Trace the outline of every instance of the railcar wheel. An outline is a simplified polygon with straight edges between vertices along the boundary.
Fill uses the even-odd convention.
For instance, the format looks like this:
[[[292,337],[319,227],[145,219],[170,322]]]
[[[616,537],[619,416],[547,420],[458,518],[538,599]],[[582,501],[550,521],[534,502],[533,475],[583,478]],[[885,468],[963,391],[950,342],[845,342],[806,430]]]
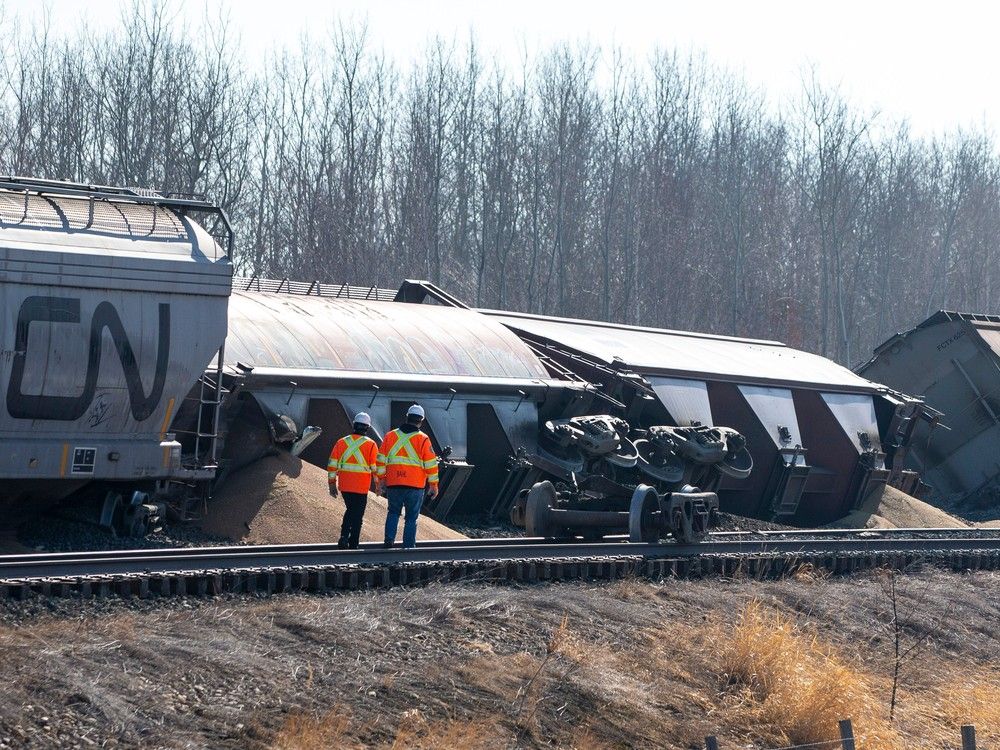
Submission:
[[[744,479],[751,475],[753,467],[753,461],[752,456],[748,450],[744,447],[734,454],[726,457],[723,461],[717,464],[719,471],[724,475],[738,479]]]
[[[550,517],[549,510],[555,505],[557,497],[554,485],[550,481],[546,480],[532,486],[527,496],[525,506],[525,526],[527,537],[549,537],[554,535],[553,530],[550,526]]]
[[[658,507],[659,500],[656,490],[648,485],[640,484],[635,490],[630,501],[629,518],[629,542],[655,542],[659,536],[654,520],[654,514]]]
[[[121,515],[121,511],[124,501],[120,492],[113,490],[108,490],[105,495],[102,501],[98,519],[98,525],[108,530],[113,530],[116,524],[117,520]]]
[[[681,459],[673,451],[657,456],[651,441],[643,438],[635,441],[638,455],[637,464],[640,472],[658,482],[662,482],[666,484],[676,484],[684,478],[685,466]]]
[[[115,530],[119,536],[134,538],[140,538],[146,535],[159,520],[157,512],[157,506],[148,502],[149,498],[146,492],[136,491],[132,493],[130,501],[127,505],[122,505],[120,514],[116,515]]]

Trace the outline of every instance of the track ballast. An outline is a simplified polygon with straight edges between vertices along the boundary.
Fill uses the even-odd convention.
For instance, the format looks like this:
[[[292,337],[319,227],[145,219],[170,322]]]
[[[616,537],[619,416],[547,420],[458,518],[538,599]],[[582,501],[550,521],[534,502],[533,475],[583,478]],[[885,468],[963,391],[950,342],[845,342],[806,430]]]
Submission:
[[[176,548],[0,555],[0,597],[59,596],[162,596],[340,590],[475,579],[524,581],[720,575],[759,578],[781,576],[805,568],[839,574],[878,568],[905,569],[921,565],[937,565],[959,570],[1000,570],[1000,534],[972,529],[896,529],[875,531],[827,530],[764,532],[717,532],[698,544],[659,543],[635,544],[618,537],[595,542],[516,538],[421,542],[414,550],[384,549],[378,544],[365,544],[358,550],[342,550],[326,544]]]

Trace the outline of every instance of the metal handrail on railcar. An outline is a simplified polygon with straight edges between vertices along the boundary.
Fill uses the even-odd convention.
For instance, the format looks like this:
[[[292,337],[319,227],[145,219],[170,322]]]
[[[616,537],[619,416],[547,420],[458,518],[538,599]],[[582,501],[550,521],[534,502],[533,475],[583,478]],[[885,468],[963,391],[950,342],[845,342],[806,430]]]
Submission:
[[[171,192],[164,193],[138,188],[106,186],[10,175],[0,178],[0,189],[25,194],[35,193],[40,196],[50,196],[88,199],[93,207],[94,201],[105,201],[111,203],[128,203],[153,206],[168,209],[182,216],[190,216],[204,225],[200,217],[209,216],[214,218],[212,228],[206,226],[206,230],[224,249],[226,255],[231,258],[233,253],[235,236],[230,220],[223,208],[207,200],[202,195]]]

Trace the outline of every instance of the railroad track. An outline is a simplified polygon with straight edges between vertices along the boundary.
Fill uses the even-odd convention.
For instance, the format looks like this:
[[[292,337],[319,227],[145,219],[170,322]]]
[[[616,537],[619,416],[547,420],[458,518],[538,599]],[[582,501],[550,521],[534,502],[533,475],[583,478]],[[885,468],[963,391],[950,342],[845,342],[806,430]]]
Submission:
[[[531,581],[602,578],[725,575],[761,577],[782,576],[805,566],[838,574],[882,567],[902,569],[927,563],[959,569],[1000,569],[1000,533],[965,529],[898,529],[873,531],[846,530],[755,532],[715,532],[701,544],[655,543],[634,544],[619,536],[597,541],[558,541],[536,538],[476,539],[422,542],[414,549],[383,550],[379,544],[366,544],[357,550],[344,550],[325,544],[174,548],[0,555],[0,597],[57,596],[102,596],[207,595],[231,592],[266,593],[299,590],[317,591],[364,588],[467,579]]]

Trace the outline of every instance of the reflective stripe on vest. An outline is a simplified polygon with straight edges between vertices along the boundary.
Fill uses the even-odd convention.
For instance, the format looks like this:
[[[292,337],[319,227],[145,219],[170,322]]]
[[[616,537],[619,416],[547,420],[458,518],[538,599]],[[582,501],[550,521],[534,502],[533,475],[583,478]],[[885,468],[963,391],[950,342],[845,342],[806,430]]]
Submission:
[[[361,451],[362,448],[369,439],[363,436],[357,437],[351,435],[344,438],[345,444],[345,450],[339,460],[337,468],[339,471],[351,473],[372,473],[373,467],[368,464]],[[352,458],[357,460],[353,463],[349,462]]]
[[[387,465],[400,465],[413,466],[425,468],[425,463],[417,456],[416,451],[412,443],[413,438],[424,433],[418,431],[410,433],[403,433],[397,429],[393,431],[397,434],[397,439],[386,456],[386,461]]]

